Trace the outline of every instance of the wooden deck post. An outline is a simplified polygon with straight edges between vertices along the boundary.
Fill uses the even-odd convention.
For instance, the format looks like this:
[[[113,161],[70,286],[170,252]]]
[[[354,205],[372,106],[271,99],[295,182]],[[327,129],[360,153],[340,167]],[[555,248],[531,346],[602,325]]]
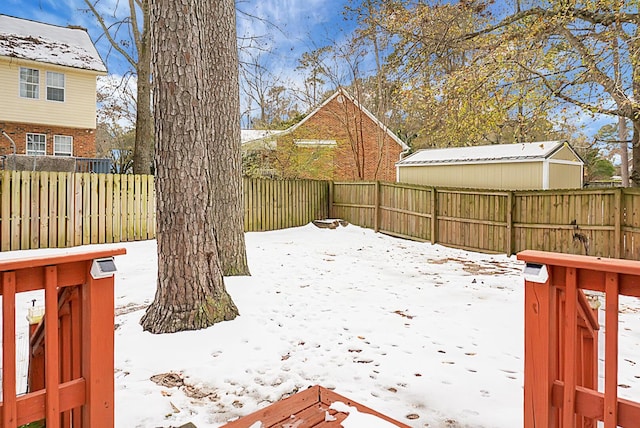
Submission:
[[[536,283],[525,280],[525,327],[524,408],[524,428],[536,428],[540,427],[551,428],[555,426],[555,416],[551,400],[551,391],[557,371],[555,354],[557,346],[555,329],[557,324],[555,307],[556,303],[556,289],[551,282],[551,271],[550,276],[546,283]]]
[[[2,291],[3,327],[2,336],[3,340],[2,347],[2,362],[3,366],[2,377],[2,387],[4,406],[3,404],[2,426],[6,428],[15,428],[17,425],[16,402],[16,371],[15,310],[16,281],[14,272],[5,272],[2,276]]]
[[[114,427],[114,375],[113,371],[114,363],[114,281],[113,277],[94,279],[90,276],[91,262],[87,262],[86,266],[87,272],[87,281],[81,287],[83,329],[82,334],[82,350],[83,360],[82,374],[86,381],[87,389],[86,402],[83,411],[83,427],[101,426],[108,427]]]

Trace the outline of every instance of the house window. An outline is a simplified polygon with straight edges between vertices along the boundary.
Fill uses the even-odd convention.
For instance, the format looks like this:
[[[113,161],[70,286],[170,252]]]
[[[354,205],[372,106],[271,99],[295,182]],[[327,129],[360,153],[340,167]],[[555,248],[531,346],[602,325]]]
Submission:
[[[27,147],[26,154],[31,156],[35,156],[46,155],[46,134],[37,134],[27,133]]]
[[[20,77],[20,96],[24,98],[28,98],[37,99],[39,98],[39,71],[40,70],[22,67],[21,66],[19,75]]]
[[[53,152],[54,156],[72,156],[73,152],[72,150],[73,144],[73,137],[69,136],[55,135],[54,138],[54,147]]]
[[[47,82],[47,100],[54,101],[58,101],[63,102],[65,99],[65,75],[61,73],[53,72],[46,72]]]

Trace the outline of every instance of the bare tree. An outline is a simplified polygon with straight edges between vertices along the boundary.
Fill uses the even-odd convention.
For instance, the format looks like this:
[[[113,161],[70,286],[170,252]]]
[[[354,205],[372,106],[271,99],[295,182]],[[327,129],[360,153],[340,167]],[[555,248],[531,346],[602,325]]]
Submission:
[[[134,150],[134,173],[139,174],[150,174],[151,170],[154,144],[153,139],[153,120],[151,106],[151,74],[149,22],[149,0],[127,0],[128,11],[122,16],[118,15],[118,8],[113,9],[110,15],[101,12],[100,0],[84,0],[89,10],[96,19],[112,49],[119,53],[129,64],[137,77],[136,116],[136,136]]]
[[[216,322],[235,318],[239,312],[225,289],[222,273],[223,269],[221,252],[229,245],[219,233],[226,223],[219,220],[223,214],[242,224],[240,189],[240,149],[238,65],[234,0],[222,0],[214,2],[174,2],[170,0],[155,0],[151,6],[155,117],[158,208],[158,286],[155,298],[141,321],[143,329],[156,333],[204,328]],[[235,240],[231,245],[239,246]]]

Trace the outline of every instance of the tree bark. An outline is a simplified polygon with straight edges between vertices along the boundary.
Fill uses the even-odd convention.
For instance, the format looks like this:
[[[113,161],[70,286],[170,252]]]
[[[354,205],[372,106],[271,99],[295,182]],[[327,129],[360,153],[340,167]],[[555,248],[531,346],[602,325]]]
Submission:
[[[630,177],[631,181],[631,185],[634,187],[640,187],[640,119],[636,119],[632,121],[633,125],[632,148],[632,173]]]
[[[237,46],[235,12],[232,1],[225,0],[221,3],[231,3],[231,11],[228,16],[221,15],[223,6],[210,6],[214,11],[213,16],[218,17],[213,28],[208,28],[207,33],[203,35],[204,41],[218,37],[219,43],[214,47],[226,59],[215,63],[215,73],[226,78],[215,81],[215,88],[207,95],[211,97],[211,102],[216,105],[223,105],[224,109],[216,119],[213,131],[216,138],[216,149],[208,152],[211,165],[215,166],[210,175],[211,184],[214,188],[212,213],[215,226],[215,232],[222,271],[225,276],[250,275],[247,261],[244,231],[244,215],[241,146],[240,131],[240,109],[238,51]],[[216,33],[224,32],[230,36],[223,39]],[[222,129],[229,130],[222,135],[217,132]]]
[[[138,44],[138,61],[136,65],[137,77],[137,99],[136,130],[136,137],[134,149],[133,168],[135,174],[150,174],[153,160],[154,142],[153,136],[154,132],[153,115],[151,105],[151,45],[149,6],[149,0],[144,0],[141,2],[143,15],[143,30],[139,33],[140,41]]]
[[[234,319],[239,312],[225,289],[221,266],[219,232],[228,222],[218,222],[218,217],[223,210],[234,219],[242,215],[232,212],[242,206],[229,196],[237,192],[227,192],[220,184],[224,176],[224,185],[239,190],[239,179],[232,175],[236,157],[230,151],[230,140],[239,140],[238,75],[234,1],[201,2],[154,0],[151,5],[156,151],[158,278],[156,296],[141,321],[144,330],[159,333],[205,328],[219,321]],[[229,201],[228,207],[217,206],[222,200]]]

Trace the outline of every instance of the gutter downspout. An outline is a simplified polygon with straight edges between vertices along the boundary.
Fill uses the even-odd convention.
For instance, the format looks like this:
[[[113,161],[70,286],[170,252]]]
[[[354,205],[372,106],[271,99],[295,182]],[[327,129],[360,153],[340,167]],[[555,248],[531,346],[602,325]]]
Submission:
[[[1,130],[2,135],[4,135],[10,142],[12,147],[13,153],[13,158],[12,156],[13,162],[13,166],[12,170],[15,170],[16,168],[16,147],[15,143],[9,135],[3,130]]]

